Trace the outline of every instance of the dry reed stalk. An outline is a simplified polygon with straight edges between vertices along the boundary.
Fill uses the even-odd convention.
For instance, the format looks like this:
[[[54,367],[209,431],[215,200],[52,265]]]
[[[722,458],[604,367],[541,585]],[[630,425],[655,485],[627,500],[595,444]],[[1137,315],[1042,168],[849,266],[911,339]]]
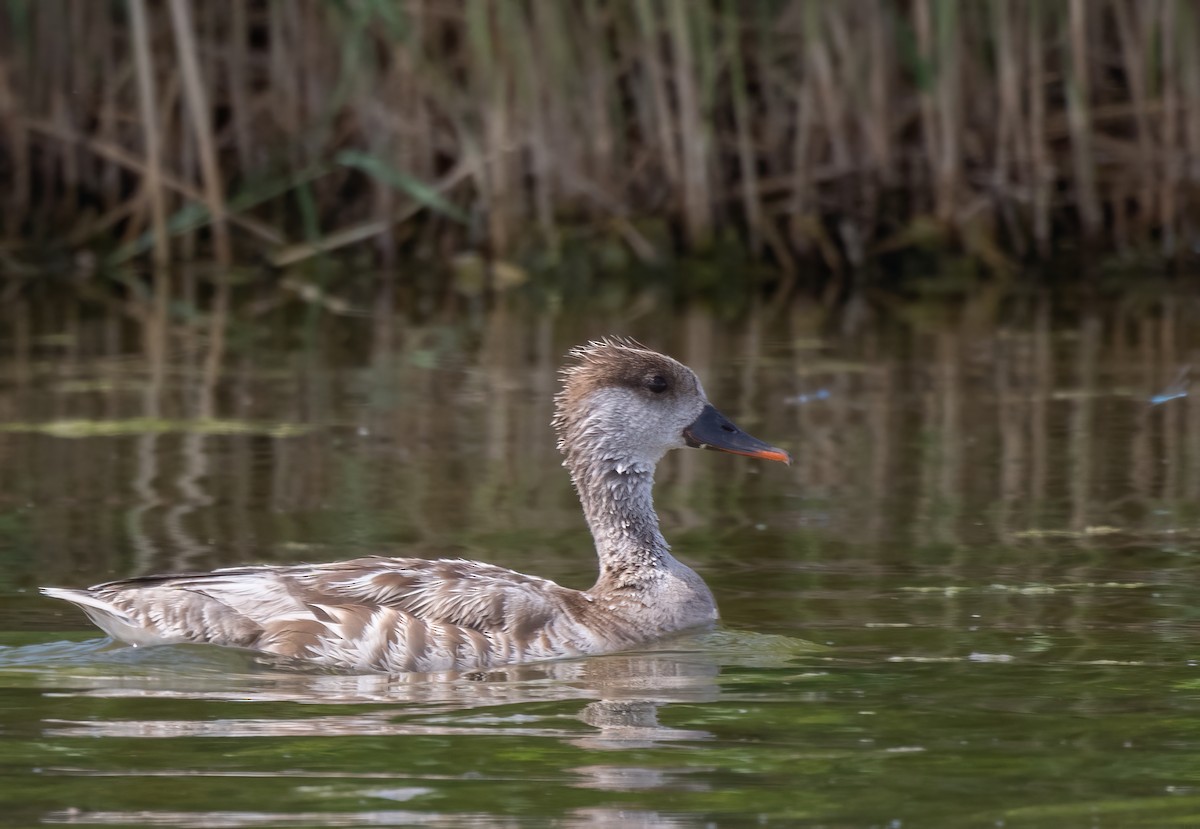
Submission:
[[[1031,164],[1031,183],[1033,191],[1033,235],[1039,251],[1044,256],[1049,256],[1051,248],[1050,238],[1051,230],[1051,188],[1053,183],[1054,171],[1049,155],[1045,130],[1047,82],[1043,46],[1043,11],[1040,2],[1033,0],[1029,7],[1027,44],[1029,65],[1028,84],[1030,105],[1028,122]]]
[[[582,5],[585,31],[594,33],[580,44],[581,72],[586,91],[582,99],[587,103],[581,114],[587,138],[587,158],[585,172],[591,182],[600,182],[617,169],[614,163],[618,149],[619,139],[614,128],[611,107],[611,93],[616,75],[606,33],[606,22],[599,0],[586,0]],[[625,183],[619,179],[615,184],[620,185]]]
[[[842,217],[839,226],[847,258],[855,268],[866,262],[867,248],[871,241],[873,217],[879,215],[879,196],[884,177],[876,165],[871,140],[872,133],[887,133],[887,124],[873,128],[867,123],[872,116],[868,71],[864,61],[860,57],[864,23],[849,13],[831,17],[829,31],[836,50],[842,57],[843,72],[851,77],[853,96],[847,121],[850,138],[856,146],[851,175],[857,179],[856,196],[847,194],[849,198],[857,198],[856,208]]]
[[[961,165],[960,161],[962,126],[958,86],[962,65],[956,22],[957,8],[955,0],[938,0],[936,16],[936,72],[938,124],[940,133],[939,142],[939,154],[935,168],[937,196],[937,214],[945,223],[952,224],[956,218]]]
[[[103,83],[99,89],[98,116],[98,133],[102,138],[111,142],[118,140],[124,113],[119,110],[119,86],[111,83]],[[97,181],[105,208],[118,204],[122,201],[120,168],[115,164],[96,157],[89,157],[84,161],[93,169],[88,178]],[[113,77],[122,70],[122,57],[113,50],[102,50],[97,59],[101,77]],[[92,35],[94,41],[105,42],[114,38],[115,21],[106,18]]]
[[[1177,174],[1179,117],[1179,97],[1176,71],[1177,57],[1177,8],[1175,0],[1161,0],[1161,40],[1162,102],[1163,106],[1161,152],[1161,184],[1158,221],[1161,229],[1163,254],[1169,258],[1175,255],[1177,242],[1175,233]]]
[[[918,54],[918,90],[921,132],[928,170],[932,172],[939,169],[939,160],[942,156],[941,133],[937,126],[936,98],[932,86],[935,82],[936,67],[934,63],[934,25],[931,7],[932,0],[915,0],[913,7],[914,24]],[[942,217],[944,205],[941,200],[941,190],[936,187],[936,178],[935,183],[934,201],[937,214]]]
[[[1022,200],[1018,193],[1024,179],[1032,167],[1032,159],[1028,144],[1028,130],[1024,123],[1022,71],[1023,63],[1014,27],[1012,5],[1006,0],[992,0],[991,9],[996,41],[998,98],[1000,102],[999,119],[995,140],[994,201],[1005,221],[1013,245],[1023,254],[1027,249],[1028,236],[1022,222],[1015,216]]]
[[[1182,81],[1182,109],[1185,118],[1182,151],[1184,163],[1192,169],[1182,171],[1182,175],[1191,175],[1200,163],[1200,52],[1187,41],[1188,34],[1200,35],[1200,15],[1194,5],[1185,3],[1179,7],[1179,38],[1190,47],[1180,50],[1180,70]],[[1194,220],[1194,207],[1180,218],[1191,224]]]
[[[1143,223],[1153,215],[1156,171],[1153,161],[1155,155],[1150,120],[1148,95],[1149,91],[1144,68],[1144,56],[1141,49],[1144,36],[1141,32],[1141,21],[1126,0],[1114,0],[1113,5],[1123,60],[1122,68],[1125,73],[1133,107],[1136,136],[1137,152],[1133,165],[1138,192],[1137,200]]]
[[[284,135],[298,136],[303,134],[303,119],[297,108],[299,97],[297,89],[298,82],[303,75],[295,69],[303,64],[301,56],[293,54],[292,47],[295,39],[294,26],[304,15],[298,12],[296,6],[282,3],[270,3],[267,8],[269,17],[268,26],[271,35],[268,41],[268,87],[275,93],[267,97],[267,104],[280,133]]]
[[[809,214],[811,194],[810,169],[811,147],[813,132],[813,113],[812,88],[806,85],[800,87],[795,94],[794,136],[791,148],[791,163],[792,173],[786,186],[791,189],[786,210],[792,220],[793,243],[802,253],[807,246],[806,240],[796,232],[798,228],[795,220]]]
[[[538,63],[531,50],[522,50],[523,58],[520,68],[520,81],[527,100],[529,131],[530,176],[533,189],[533,212],[544,243],[552,250],[558,250],[559,244],[554,209],[554,187],[552,154],[546,140],[550,130],[547,102],[552,96],[545,79],[540,76]],[[518,26],[521,37],[531,45],[541,42],[540,19],[535,13],[535,19],[521,22]]]
[[[66,216],[77,212],[80,207],[80,152],[64,152],[59,160],[60,174],[65,190],[64,202],[59,205]],[[76,37],[68,37],[58,48],[62,57],[62,78],[66,89],[76,90],[82,88],[86,89],[86,85],[78,75],[78,62],[71,60],[66,43],[73,41],[78,42],[78,27],[82,21],[78,18],[66,17],[64,26]],[[62,94],[55,96],[53,112],[57,122],[73,128],[81,118],[82,113],[77,111],[72,101]]]
[[[1089,110],[1091,105],[1088,53],[1087,18],[1084,0],[1068,0],[1070,65],[1066,86],[1067,116],[1070,129],[1077,205],[1081,226],[1085,237],[1093,239],[1099,228],[1101,218],[1095,180],[1095,161],[1092,148],[1092,136]]]
[[[850,149],[851,143],[846,133],[845,115],[843,103],[844,97],[838,87],[837,78],[833,61],[822,34],[823,15],[829,7],[814,0],[810,0],[806,7],[805,32],[805,43],[812,68],[817,95],[823,114],[822,121],[826,131],[832,164],[840,171],[847,171],[851,165]]]
[[[740,29],[738,22],[736,0],[726,0],[723,20],[729,64],[729,82],[731,89],[743,207],[748,228],[750,252],[757,257],[761,253],[763,216],[759,198],[755,148],[753,142],[750,108],[748,100],[747,80],[742,51],[739,43]]]
[[[30,211],[31,185],[30,143],[27,129],[24,124],[18,99],[13,90],[12,71],[8,61],[0,59],[0,125],[0,131],[7,134],[7,143],[11,159],[12,172],[9,184],[10,190],[6,213],[8,217],[7,223],[10,228],[20,228],[24,222],[24,218]]]
[[[1019,65],[1013,41],[1010,4],[1005,0],[992,0],[990,5],[993,28],[995,33],[998,74],[996,80],[999,104],[995,152],[995,179],[999,187],[1006,188],[1013,177],[1014,168],[1020,169],[1024,166],[1020,160],[1022,142],[1019,72]],[[1010,161],[1010,155],[1017,156]]]
[[[694,41],[684,0],[665,0],[667,7],[667,25],[674,68],[674,84],[678,122],[677,138],[681,147],[682,212],[684,225],[688,240],[693,247],[702,248],[708,244],[712,235],[711,198],[708,168],[709,141],[707,120],[703,111],[698,81]]]
[[[132,31],[133,47],[138,85],[139,111],[145,145],[145,188],[150,202],[154,238],[153,251],[153,262],[157,270],[164,270],[169,263],[170,255],[166,216],[166,196],[161,181],[161,157],[158,126],[154,111],[157,100],[146,13],[145,0],[129,0],[128,4]]]
[[[250,70],[250,59],[247,42],[250,29],[249,18],[247,11],[247,0],[231,0],[229,30],[231,35],[226,80],[229,96],[231,129],[240,167],[244,170],[252,170],[254,162],[252,147],[254,142],[251,131],[250,106],[247,95],[247,80]]]
[[[865,56],[868,66],[869,105],[863,113],[864,128],[875,166],[882,184],[889,185],[896,179],[896,172],[893,168],[892,107],[890,101],[891,84],[890,79],[894,57],[889,47],[888,16],[878,1],[864,7],[863,17],[868,30],[867,39],[869,49]]]
[[[675,138],[677,133],[669,101],[667,74],[668,70],[664,63],[658,17],[652,7],[652,0],[635,0],[635,10],[641,43],[640,56],[647,75],[645,83],[650,89],[650,104],[646,107],[652,114],[653,127],[647,130],[647,136],[655,136],[655,157],[661,160],[662,174],[666,184],[677,188],[681,182],[681,162]]]
[[[477,171],[487,226],[487,238],[494,249],[503,250],[508,247],[510,232],[510,182],[508,154],[498,150],[508,147],[510,134],[508,104],[509,82],[497,51],[498,39],[494,35],[493,5],[484,0],[468,0],[466,7],[466,22],[469,40],[469,71],[473,86],[472,93],[481,106],[480,119],[482,129],[477,137]],[[464,120],[460,140],[472,141],[471,126]]]

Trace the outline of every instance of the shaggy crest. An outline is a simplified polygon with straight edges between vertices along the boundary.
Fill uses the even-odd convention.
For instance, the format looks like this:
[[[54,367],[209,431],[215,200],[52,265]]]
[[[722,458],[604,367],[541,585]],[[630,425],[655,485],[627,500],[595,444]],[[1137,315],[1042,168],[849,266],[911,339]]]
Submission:
[[[574,362],[563,366],[559,371],[563,388],[555,395],[555,413],[551,424],[558,433],[564,422],[568,390],[576,379],[599,366],[620,359],[621,352],[637,352],[641,355],[658,355],[633,338],[611,335],[571,348],[565,356]]]

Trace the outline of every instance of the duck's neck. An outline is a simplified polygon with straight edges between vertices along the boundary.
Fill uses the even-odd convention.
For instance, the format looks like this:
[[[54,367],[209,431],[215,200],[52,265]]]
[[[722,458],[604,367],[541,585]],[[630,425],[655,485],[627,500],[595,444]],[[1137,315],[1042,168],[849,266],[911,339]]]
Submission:
[[[661,533],[652,500],[654,464],[595,458],[585,463],[577,457],[567,460],[587,521],[595,541],[600,563],[600,582],[622,586],[646,585],[678,562],[671,556],[669,546]]]

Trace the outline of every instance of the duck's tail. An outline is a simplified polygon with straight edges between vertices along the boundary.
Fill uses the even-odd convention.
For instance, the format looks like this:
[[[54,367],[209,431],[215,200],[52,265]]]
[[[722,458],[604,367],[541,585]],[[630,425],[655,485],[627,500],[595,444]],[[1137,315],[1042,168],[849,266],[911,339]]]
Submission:
[[[39,590],[45,596],[66,601],[74,604],[84,611],[94,624],[114,639],[136,645],[147,643],[147,631],[116,606],[86,590],[49,587],[44,587]]]

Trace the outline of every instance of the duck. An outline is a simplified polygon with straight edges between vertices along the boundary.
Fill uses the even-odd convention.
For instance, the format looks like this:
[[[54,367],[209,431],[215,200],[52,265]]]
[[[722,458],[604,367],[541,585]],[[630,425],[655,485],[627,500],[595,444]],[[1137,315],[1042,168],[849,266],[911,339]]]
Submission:
[[[714,626],[719,612],[711,590],[696,572],[671,554],[651,500],[656,466],[668,451],[689,446],[791,464],[789,453],[747,434],[711,405],[698,376],[684,364],[628,338],[605,337],[571,349],[562,372],[552,425],[594,542],[599,564],[598,581],[588,590],[573,589],[539,577],[477,561],[371,556],[330,563],[238,566],[197,573],[138,576],[79,589],[44,587],[43,595],[75,604],[112,639],[133,646],[196,643],[244,649],[337,671],[390,674],[477,671],[530,662],[597,655],[633,649],[674,634]]]

